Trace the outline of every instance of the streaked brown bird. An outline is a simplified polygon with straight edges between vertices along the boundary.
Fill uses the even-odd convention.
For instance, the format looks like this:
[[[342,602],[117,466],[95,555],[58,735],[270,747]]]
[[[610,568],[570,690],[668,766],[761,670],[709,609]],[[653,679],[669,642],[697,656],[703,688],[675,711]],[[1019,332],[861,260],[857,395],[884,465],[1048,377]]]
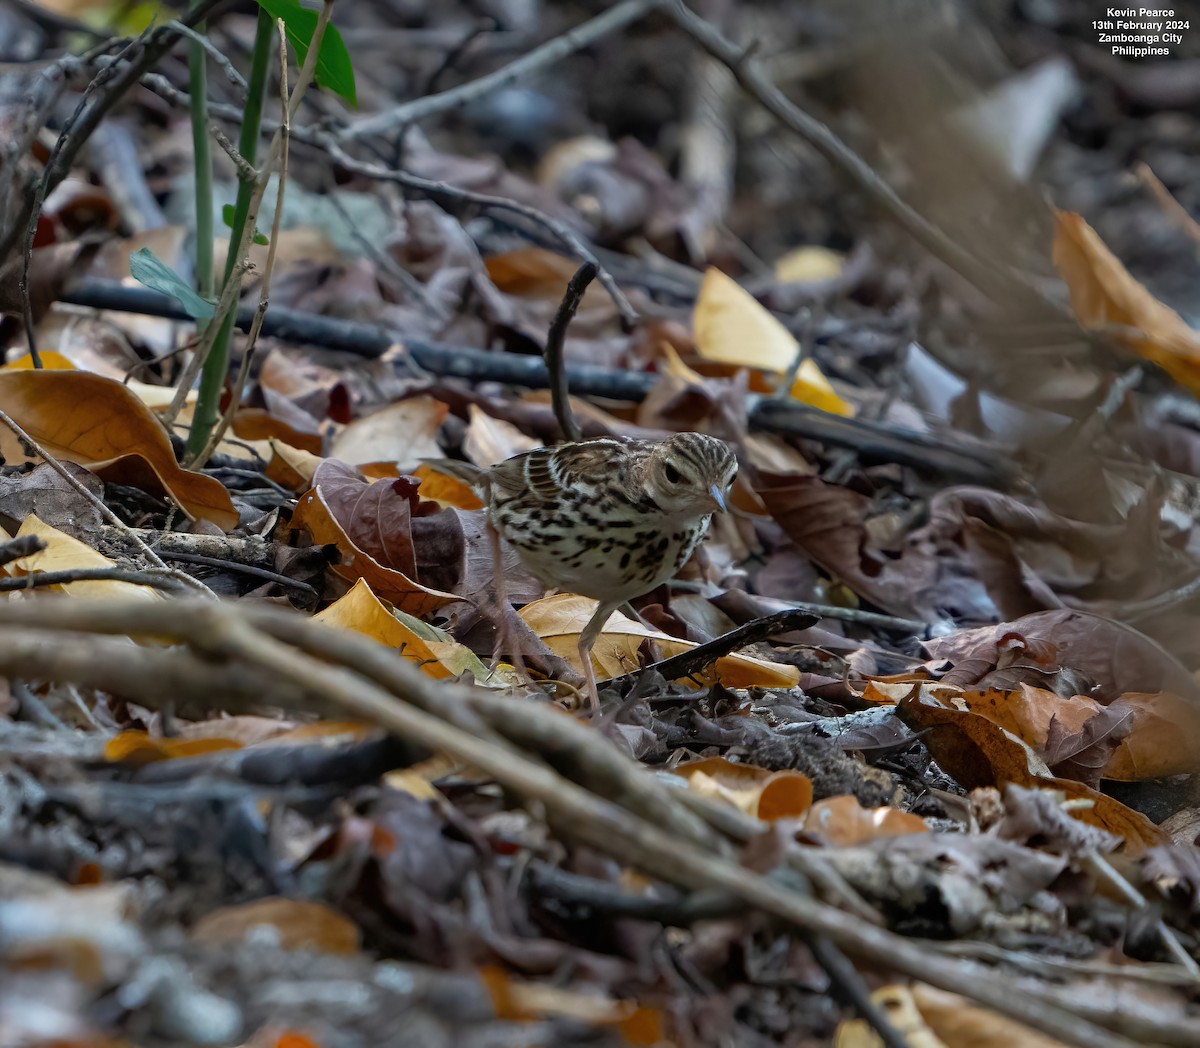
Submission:
[[[738,467],[734,453],[726,442],[703,434],[683,433],[658,441],[604,437],[541,448],[512,457],[485,471],[459,462],[436,462],[436,467],[469,483],[485,504],[491,527],[518,551],[526,567],[543,585],[597,599],[598,607],[580,635],[578,647],[593,710],[600,704],[590,653],[604,625],[617,607],[674,577],[703,539],[715,510],[723,510]]]

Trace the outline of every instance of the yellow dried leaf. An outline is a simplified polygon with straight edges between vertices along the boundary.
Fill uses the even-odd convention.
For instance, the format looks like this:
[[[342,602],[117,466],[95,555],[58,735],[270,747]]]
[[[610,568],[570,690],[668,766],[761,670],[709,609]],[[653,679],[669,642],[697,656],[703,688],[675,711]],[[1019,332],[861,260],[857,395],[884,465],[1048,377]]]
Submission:
[[[879,838],[897,836],[928,831],[928,827],[920,817],[889,807],[865,809],[853,795],[843,795],[824,799],[814,803],[805,818],[804,831],[835,847],[847,847],[870,842]]]
[[[98,568],[116,568],[117,564],[79,540],[46,524],[34,514],[30,514],[22,523],[16,537],[34,535],[42,540],[46,548],[9,564],[3,570],[14,577],[51,572]],[[54,586],[53,589],[73,597],[100,599],[128,599],[152,601],[162,599],[161,592],[153,588],[119,580],[93,580],[72,582]]]
[[[105,759],[114,763],[132,764],[138,766],[168,759],[189,757],[242,748],[242,743],[233,739],[217,737],[191,738],[155,738],[142,731],[131,730],[122,732],[107,741],[104,751]]]
[[[799,343],[787,328],[742,287],[718,269],[708,268],[693,310],[693,324],[696,349],[702,359],[784,375],[790,371],[800,351]],[[838,396],[814,362],[806,360],[799,369],[791,393],[794,398],[819,409],[845,416],[853,415],[852,407]]]
[[[793,335],[747,291],[720,270],[710,267],[706,272],[694,307],[693,324],[697,352],[703,359],[785,374],[792,366],[800,350],[799,344]]]
[[[797,819],[807,811],[812,803],[813,784],[805,774],[791,770],[773,771],[752,765],[733,763],[719,756],[681,763],[673,772],[687,779],[690,788],[702,794],[726,801],[746,813],[762,820]]]
[[[325,624],[354,631],[396,650],[415,663],[428,675],[440,680],[469,673],[479,682],[505,686],[510,682],[495,678],[473,652],[436,627],[398,611],[378,598],[365,580],[360,578],[347,593],[313,618]]]
[[[840,253],[819,245],[806,245],[791,250],[777,260],[774,265],[776,279],[784,283],[812,283],[832,280],[840,276],[844,268],[845,256]]]
[[[1052,258],[1068,287],[1073,310],[1081,327],[1091,330],[1106,329],[1110,337],[1157,364],[1194,393],[1200,393],[1200,333],[1189,327],[1177,313],[1160,301],[1127,271],[1088,223],[1077,213],[1058,211]]]
[[[609,619],[592,652],[592,661],[598,680],[606,680],[634,670],[638,665],[638,649],[644,640],[650,639],[658,644],[665,658],[697,647],[694,643],[677,639],[649,628],[618,612]],[[586,597],[563,593],[541,599],[525,606],[519,614],[551,650],[577,668],[581,668],[577,648],[579,635],[597,606],[597,602]],[[794,667],[774,663],[740,654],[732,654],[719,659],[707,670],[694,676],[700,687],[717,680],[731,688],[764,687],[794,688],[799,681],[799,671]]]

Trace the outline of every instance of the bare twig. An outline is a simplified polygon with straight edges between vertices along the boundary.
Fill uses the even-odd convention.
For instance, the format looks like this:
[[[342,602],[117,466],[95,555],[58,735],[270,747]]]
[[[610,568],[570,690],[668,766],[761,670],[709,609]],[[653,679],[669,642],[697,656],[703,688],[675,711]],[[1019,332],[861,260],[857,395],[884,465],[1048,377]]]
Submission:
[[[46,543],[36,535],[31,534],[0,543],[0,567],[46,549]]]
[[[819,617],[808,612],[789,609],[748,622],[722,635],[679,654],[653,664],[645,669],[660,672],[669,681],[689,676],[702,670],[718,659],[732,652],[782,633],[807,628],[819,621]]]
[[[243,98],[248,90],[248,85],[245,79],[233,65],[230,59],[214,45],[208,35],[197,31],[190,26],[176,20],[171,20],[166,25],[199,45],[222,70],[229,81],[240,90]]]
[[[590,21],[574,28],[538,47],[492,73],[449,90],[404,103],[382,113],[353,122],[339,133],[338,137],[347,140],[387,133],[429,116],[463,106],[548,67],[605,36],[643,17],[661,4],[662,0],[624,0]]]
[[[279,585],[299,590],[315,597],[317,593],[316,589],[307,583],[264,568],[235,561],[186,552],[164,551],[165,558],[169,561],[195,564],[247,575],[275,583]]]
[[[84,581],[118,581],[138,585],[181,592],[189,588],[178,581],[173,570],[170,575],[153,571],[139,571],[116,567],[97,567],[31,573],[16,577],[0,578],[0,592],[17,591]]]
[[[569,399],[569,390],[564,364],[564,345],[567,330],[578,309],[588,286],[598,273],[598,265],[586,261],[577,271],[570,280],[563,298],[551,322],[543,354],[549,376],[553,409],[564,439],[568,441],[577,441],[583,438],[582,432],[573,415]]]

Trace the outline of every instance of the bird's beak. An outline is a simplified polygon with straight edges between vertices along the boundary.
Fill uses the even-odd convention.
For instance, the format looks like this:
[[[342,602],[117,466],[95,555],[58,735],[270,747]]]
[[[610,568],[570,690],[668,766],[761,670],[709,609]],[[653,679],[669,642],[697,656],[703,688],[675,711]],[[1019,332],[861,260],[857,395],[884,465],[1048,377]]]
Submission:
[[[714,484],[709,488],[709,493],[717,507],[723,512],[727,510],[726,498],[725,494],[718,485]]]

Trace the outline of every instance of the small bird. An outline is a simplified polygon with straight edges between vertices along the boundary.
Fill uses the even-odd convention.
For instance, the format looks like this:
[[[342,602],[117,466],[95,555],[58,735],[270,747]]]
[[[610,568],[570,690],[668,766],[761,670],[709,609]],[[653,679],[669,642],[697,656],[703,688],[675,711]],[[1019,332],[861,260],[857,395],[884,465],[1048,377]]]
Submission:
[[[521,453],[486,470],[456,462],[438,462],[436,467],[469,483],[485,505],[490,526],[517,550],[526,567],[543,585],[597,599],[599,606],[581,633],[578,646],[592,709],[598,708],[599,699],[590,653],[610,615],[623,604],[674,577],[703,539],[715,510],[725,510],[728,494],[738,469],[734,453],[726,442],[703,434],[681,433],[660,441],[607,437],[571,442]]]

